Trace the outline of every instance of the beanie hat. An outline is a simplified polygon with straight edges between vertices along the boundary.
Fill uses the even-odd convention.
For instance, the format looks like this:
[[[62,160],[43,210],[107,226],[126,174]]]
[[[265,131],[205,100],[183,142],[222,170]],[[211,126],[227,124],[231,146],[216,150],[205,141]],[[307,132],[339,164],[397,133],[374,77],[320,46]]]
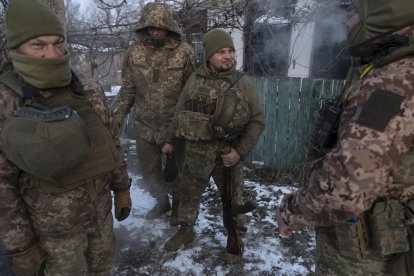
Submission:
[[[65,37],[65,31],[62,23],[58,16],[47,6],[35,0],[11,0],[7,9],[5,16],[5,20],[7,36],[7,44],[9,48],[14,48],[31,39],[39,36],[50,35],[56,35]]]
[[[223,48],[232,48],[234,51],[234,44],[232,39],[229,33],[224,31],[220,29],[212,29],[204,35],[203,41],[203,45],[205,52],[205,60],[209,60],[212,55],[218,51]]]

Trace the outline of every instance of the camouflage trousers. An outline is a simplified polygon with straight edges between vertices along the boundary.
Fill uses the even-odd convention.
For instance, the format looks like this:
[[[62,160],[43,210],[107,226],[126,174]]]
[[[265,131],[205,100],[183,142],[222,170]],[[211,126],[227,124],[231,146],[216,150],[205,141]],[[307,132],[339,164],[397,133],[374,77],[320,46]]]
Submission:
[[[179,206],[179,218],[180,224],[189,225],[194,225],[198,217],[201,197],[212,176],[219,191],[223,191],[224,183],[224,172],[225,168],[220,155],[220,145],[218,141],[189,141],[187,140],[185,144],[185,155],[180,188],[181,194],[181,198]],[[233,178],[232,189],[232,204],[239,205],[243,204],[242,197],[244,187],[243,164],[240,162],[230,169],[232,169]],[[245,224],[245,215],[238,215],[236,219],[236,223]]]
[[[149,142],[143,139],[137,138],[136,149],[138,164],[138,171],[142,174],[144,183],[144,188],[155,198],[164,196],[170,194],[175,198],[179,198],[179,183],[182,158],[182,145],[180,142],[175,148],[175,158],[179,172],[177,179],[170,183],[167,183],[162,180],[162,155],[161,150],[163,145],[159,145],[153,142]]]
[[[102,226],[101,224],[99,233],[91,233],[89,234],[83,233],[62,237],[42,237],[39,242],[41,247],[46,251],[47,257],[44,271],[44,275],[49,276],[62,276],[75,275],[80,276],[85,275],[107,276],[111,275],[112,268],[117,256],[117,248],[115,238],[113,231],[113,219],[111,212]]]

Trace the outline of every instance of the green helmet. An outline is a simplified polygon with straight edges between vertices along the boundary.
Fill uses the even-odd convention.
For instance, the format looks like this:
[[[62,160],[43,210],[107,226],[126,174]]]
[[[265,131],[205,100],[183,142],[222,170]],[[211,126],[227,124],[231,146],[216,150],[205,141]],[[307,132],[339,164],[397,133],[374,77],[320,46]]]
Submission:
[[[9,159],[22,170],[28,173],[38,176],[56,177],[70,170],[78,165],[86,156],[90,147],[90,143],[85,124],[75,111],[66,106],[50,109],[46,108],[40,109],[28,106],[17,109],[10,118],[7,119],[0,133],[0,142],[1,148]]]
[[[348,47],[350,53],[355,57],[363,57],[368,54],[366,50],[368,48],[375,48],[375,43],[377,43],[377,38],[383,37],[404,27],[414,24],[414,0],[360,0],[356,3],[360,20],[360,23],[353,27],[348,34]]]

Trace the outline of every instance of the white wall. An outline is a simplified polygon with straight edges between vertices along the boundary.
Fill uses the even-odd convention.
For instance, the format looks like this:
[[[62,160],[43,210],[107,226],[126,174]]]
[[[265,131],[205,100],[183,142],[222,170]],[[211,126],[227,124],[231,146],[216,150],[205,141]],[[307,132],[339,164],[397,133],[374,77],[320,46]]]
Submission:
[[[232,38],[235,46],[236,58],[237,66],[236,64],[236,69],[240,70],[242,68],[243,64],[244,49],[243,34],[240,30],[234,29],[227,29],[225,30],[232,34],[231,35]]]
[[[292,28],[290,47],[289,60],[288,77],[309,77],[312,57],[314,30],[315,24],[313,23],[299,24]]]

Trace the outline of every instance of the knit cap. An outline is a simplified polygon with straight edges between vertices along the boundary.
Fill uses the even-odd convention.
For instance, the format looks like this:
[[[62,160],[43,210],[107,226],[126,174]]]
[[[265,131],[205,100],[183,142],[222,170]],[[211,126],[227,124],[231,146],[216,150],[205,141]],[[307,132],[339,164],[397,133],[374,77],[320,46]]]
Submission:
[[[203,45],[205,53],[205,60],[209,60],[212,55],[218,51],[224,48],[232,48],[234,51],[234,44],[232,39],[229,33],[224,31],[220,29],[212,29],[204,35],[203,41]]]
[[[7,39],[7,44],[10,49],[14,48],[31,39],[39,36],[50,35],[56,35],[65,37],[65,32],[63,24],[57,15],[47,6],[35,0],[11,0],[8,6],[5,16]]]

